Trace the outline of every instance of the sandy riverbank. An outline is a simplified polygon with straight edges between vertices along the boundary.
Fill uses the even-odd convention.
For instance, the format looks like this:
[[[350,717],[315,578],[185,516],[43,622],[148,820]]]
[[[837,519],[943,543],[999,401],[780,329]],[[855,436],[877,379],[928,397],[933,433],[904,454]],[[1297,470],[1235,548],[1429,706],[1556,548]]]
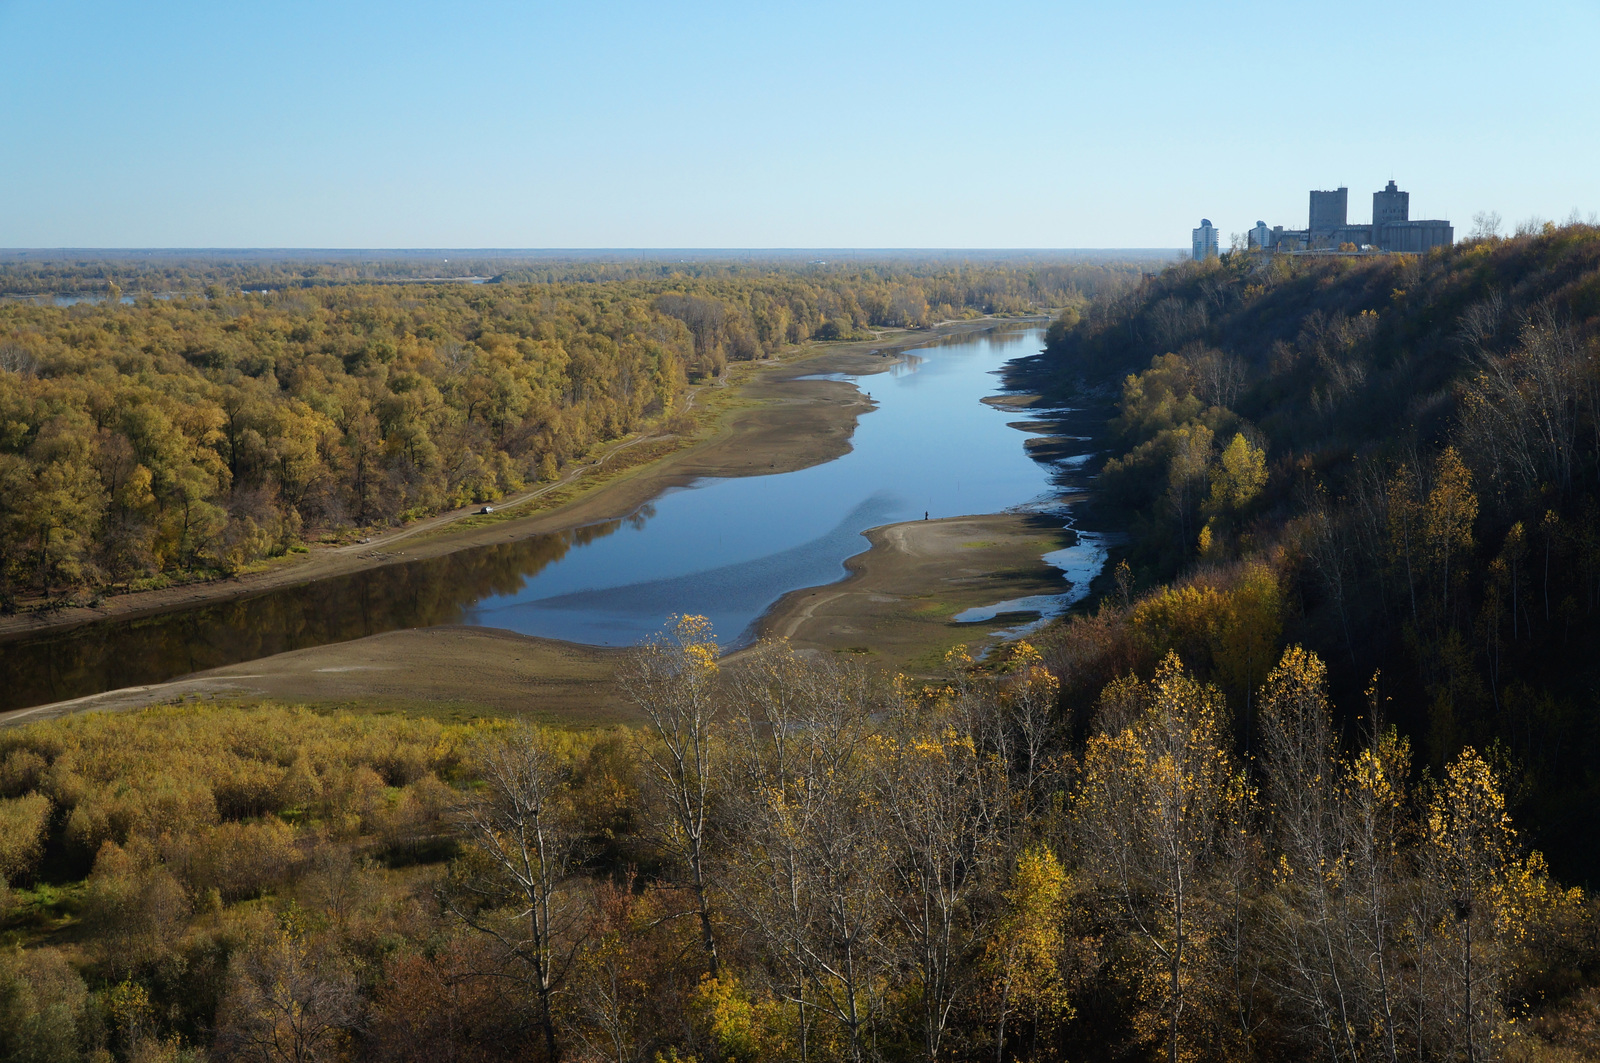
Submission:
[[[940,674],[945,651],[963,642],[974,651],[998,641],[993,633],[1014,623],[1001,619],[986,623],[956,624],[952,617],[964,610],[1028,596],[1065,593],[1067,586],[1060,571],[1041,560],[1043,554],[1071,544],[1059,518],[1006,513],[901,523],[868,530],[869,549],[845,562],[852,575],[839,583],[792,592],[778,601],[760,622],[762,636],[788,638],[797,648],[857,654],[886,668],[915,675]]]
[[[360,711],[397,710],[454,719],[488,715],[521,716],[569,725],[600,725],[633,720],[633,716],[621,700],[612,679],[618,651],[532,638],[501,630],[452,626],[406,630],[281,654],[186,676],[169,682],[129,688],[0,714],[0,727],[21,725],[80,712],[123,710],[187,700],[233,702],[263,700]]]
[[[484,628],[446,626],[399,631],[272,656],[152,684],[0,714],[0,728],[89,711],[116,711],[187,700],[232,702],[262,700],[362,711],[407,711],[453,719],[481,716],[518,716],[570,726],[602,725],[636,720],[612,680],[620,650],[585,646]],[[787,638],[798,648],[859,655],[872,665],[917,675],[939,674],[944,653],[959,642],[975,649],[991,644],[1006,621],[956,625],[950,618],[963,609],[1035,594],[1059,593],[1065,588],[1059,571],[1041,562],[1041,554],[1065,545],[1058,521],[1012,513],[893,524],[867,532],[871,548],[846,562],[852,574],[840,583],[793,592],[776,603],[761,623],[762,635]]]

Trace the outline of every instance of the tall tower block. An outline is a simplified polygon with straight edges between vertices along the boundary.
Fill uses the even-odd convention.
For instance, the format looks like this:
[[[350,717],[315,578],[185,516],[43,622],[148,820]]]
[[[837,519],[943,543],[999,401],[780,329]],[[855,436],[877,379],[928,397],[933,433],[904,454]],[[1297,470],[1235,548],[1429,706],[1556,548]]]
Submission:
[[[1309,228],[1313,241],[1320,236],[1325,237],[1345,228],[1347,223],[1348,190],[1345,186],[1333,191],[1310,191]]]
[[[1373,205],[1372,220],[1374,226],[1397,222],[1409,221],[1409,192],[1398,190],[1394,181],[1390,180],[1383,190],[1373,193]]]

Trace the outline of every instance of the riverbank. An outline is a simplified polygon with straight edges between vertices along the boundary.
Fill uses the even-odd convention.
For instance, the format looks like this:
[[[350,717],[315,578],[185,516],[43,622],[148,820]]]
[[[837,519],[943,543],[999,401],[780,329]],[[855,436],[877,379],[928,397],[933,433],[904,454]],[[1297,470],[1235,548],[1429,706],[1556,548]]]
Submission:
[[[693,436],[643,435],[617,440],[569,467],[559,481],[535,486],[495,505],[494,514],[482,515],[479,505],[445,513],[348,544],[314,547],[239,576],[107,597],[94,604],[79,604],[0,617],[0,640],[106,620],[129,619],[235,599],[379,567],[624,517],[669,488],[686,485],[701,477],[735,477],[793,471],[829,461],[849,451],[857,417],[871,408],[869,399],[847,382],[798,378],[827,373],[868,374],[887,370],[904,350],[1007,323],[997,318],[945,323],[932,329],[886,333],[872,340],[810,345],[763,362],[734,364],[723,382],[693,388],[689,404],[699,423]]]
[[[407,711],[454,718],[524,714],[572,725],[606,724],[628,718],[611,680],[616,651],[474,627],[427,627],[452,622],[421,611],[403,629],[359,639],[390,598],[428,600],[425,582],[377,592],[333,580],[323,586],[325,606],[306,622],[266,611],[256,658],[159,682],[129,674],[120,690],[75,698],[70,659],[57,654],[42,660],[62,701],[0,715],[0,724],[25,722],[70,712],[121,709],[190,698],[246,702],[264,700],[368,711]],[[845,581],[789,593],[757,622],[760,634],[785,636],[802,649],[858,655],[869,664],[925,677],[940,674],[945,651],[959,642],[981,651],[1036,614],[1002,615],[978,624],[956,624],[962,610],[1065,592],[1061,571],[1041,559],[1073,541],[1057,516],[993,513],[886,525],[867,531],[868,548],[849,559]],[[667,488],[706,476],[733,477],[798,469],[835,459],[870,438],[852,440],[859,414],[870,408],[866,390],[818,374],[864,375],[898,364],[895,351],[937,343],[940,337],[921,333],[816,349],[774,365],[745,367],[729,387],[705,388],[697,401],[707,423],[696,443],[622,471],[601,465],[606,481],[564,498],[552,492],[537,510],[423,522],[361,547],[352,570],[428,558],[626,516]],[[1034,452],[1048,430],[1063,427],[1022,396],[983,399],[1030,419],[1009,424],[1027,435],[1008,437]],[[349,634],[327,638],[348,601],[358,602]],[[985,320],[943,331],[954,338],[999,324]],[[256,631],[242,614],[216,631]],[[204,651],[190,668],[223,663]],[[158,639],[139,644],[158,654],[169,651]],[[328,644],[305,649],[307,634]],[[645,440],[622,441],[642,451]],[[964,390],[965,403],[982,397]]]

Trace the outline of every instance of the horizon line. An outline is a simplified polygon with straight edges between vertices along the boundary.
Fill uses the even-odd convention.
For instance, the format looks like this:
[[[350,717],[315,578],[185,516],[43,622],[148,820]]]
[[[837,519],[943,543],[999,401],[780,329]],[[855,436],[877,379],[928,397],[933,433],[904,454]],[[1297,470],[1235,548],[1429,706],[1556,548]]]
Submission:
[[[195,246],[39,247],[0,247],[0,256],[60,254],[190,254],[269,253],[362,254],[486,254],[518,256],[570,254],[820,254],[937,253],[1079,254],[1090,253],[1181,253],[1187,250],[1179,247],[801,247],[521,247],[399,247]]]

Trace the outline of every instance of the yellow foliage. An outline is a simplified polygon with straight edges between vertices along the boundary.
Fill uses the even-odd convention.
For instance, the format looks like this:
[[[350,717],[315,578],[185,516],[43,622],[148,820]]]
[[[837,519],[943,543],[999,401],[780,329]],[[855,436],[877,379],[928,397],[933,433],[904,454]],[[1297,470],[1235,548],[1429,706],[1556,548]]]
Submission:
[[[1004,894],[1006,908],[986,948],[985,961],[1002,1008],[1025,1014],[1045,1028],[1073,1017],[1062,968],[1067,944],[1063,923],[1070,880],[1060,862],[1048,846],[1037,845],[1024,851],[1018,858],[1009,889]]]
[[[1249,505],[1260,493],[1267,481],[1265,450],[1250,443],[1242,433],[1236,433],[1230,443],[1223,450],[1218,463],[1211,471],[1211,492],[1208,501],[1209,507],[1218,511],[1237,511]]]
[[[52,806],[50,800],[42,794],[33,793],[16,799],[0,799],[0,880],[16,880],[32,873],[43,853],[43,841]]]
[[[712,628],[711,620],[702,615],[678,615],[669,618],[667,626],[686,664],[698,674],[709,676],[717,672],[720,653]]]
[[[1447,447],[1436,463],[1434,486],[1428,496],[1424,520],[1427,537],[1435,555],[1447,560],[1451,551],[1470,549],[1473,543],[1473,528],[1478,512],[1478,501],[1472,490],[1470,473],[1453,447]]]
[[[1178,586],[1170,586],[1136,604],[1131,623],[1150,648],[1159,653],[1174,649],[1190,659],[1207,659],[1219,680],[1232,691],[1247,692],[1259,685],[1271,663],[1281,631],[1281,594],[1276,576],[1267,564],[1255,562],[1240,567],[1228,587],[1198,580]]]
[[[716,1049],[719,1057],[732,1063],[745,1063],[760,1057],[760,1039],[757,1027],[757,1009],[736,975],[728,974],[718,978],[706,975],[696,988],[690,1004],[691,1010],[702,1032]]]

